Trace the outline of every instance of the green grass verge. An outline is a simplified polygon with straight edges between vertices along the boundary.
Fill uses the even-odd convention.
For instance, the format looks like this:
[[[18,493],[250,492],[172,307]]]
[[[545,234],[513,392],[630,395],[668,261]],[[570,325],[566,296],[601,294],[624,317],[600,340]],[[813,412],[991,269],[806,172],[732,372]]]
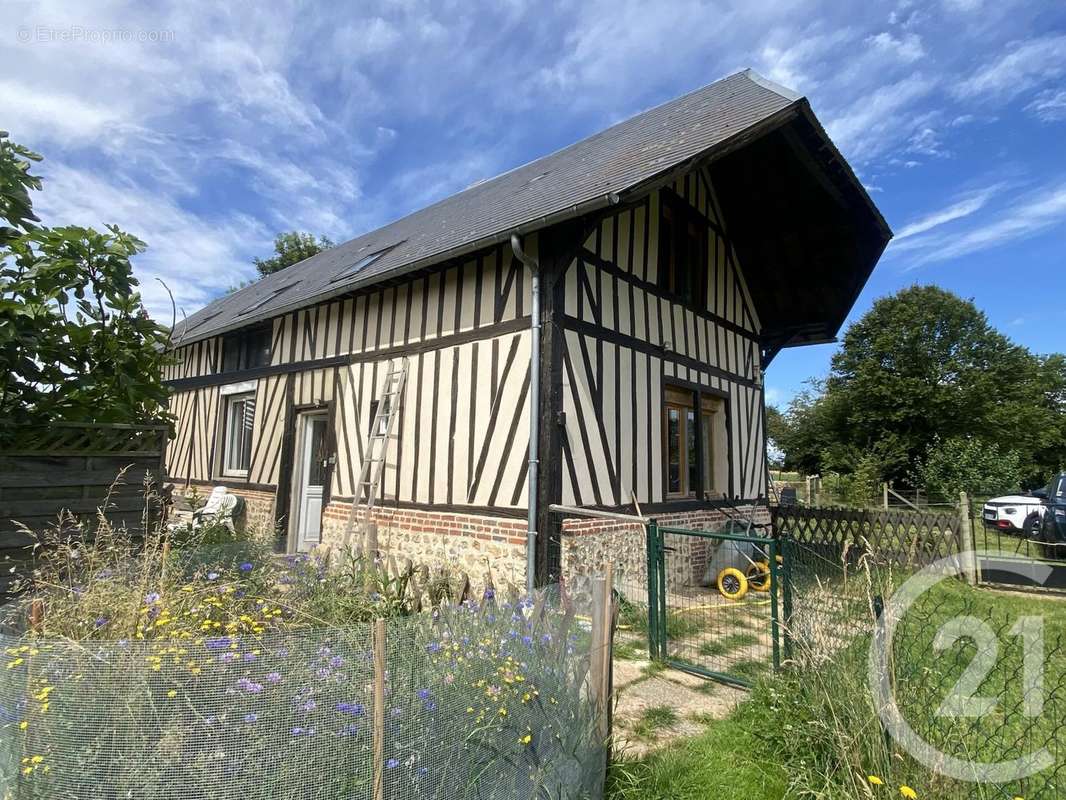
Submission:
[[[765,760],[758,738],[752,732],[770,721],[759,722],[764,710],[757,706],[745,706],[732,718],[713,722],[704,734],[679,742],[641,759],[621,758],[610,766],[606,797],[610,800],[704,800],[735,797],[747,800],[780,800],[785,794],[787,779],[783,768]]]
[[[672,729],[677,725],[679,718],[676,711],[671,706],[658,706],[645,709],[632,728],[633,732],[637,737],[648,740],[652,740],[656,738],[660,731]]]

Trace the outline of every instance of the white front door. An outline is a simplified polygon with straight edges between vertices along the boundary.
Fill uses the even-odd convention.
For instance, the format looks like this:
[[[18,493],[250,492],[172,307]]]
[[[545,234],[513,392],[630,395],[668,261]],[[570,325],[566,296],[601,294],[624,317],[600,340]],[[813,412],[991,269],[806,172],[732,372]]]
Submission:
[[[321,519],[324,495],[329,468],[327,453],[327,415],[315,413],[300,415],[299,420],[299,444],[297,455],[294,515],[295,534],[293,538],[298,551],[305,552],[316,546],[321,541]]]

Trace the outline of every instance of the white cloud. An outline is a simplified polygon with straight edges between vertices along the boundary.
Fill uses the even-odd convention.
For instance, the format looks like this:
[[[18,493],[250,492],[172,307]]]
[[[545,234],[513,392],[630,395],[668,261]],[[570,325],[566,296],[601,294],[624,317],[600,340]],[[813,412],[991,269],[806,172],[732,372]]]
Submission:
[[[153,316],[169,322],[171,311],[169,297],[155,279],[166,281],[178,306],[190,313],[215,295],[255,275],[250,254],[268,251],[271,235],[257,220],[237,214],[205,218],[154,192],[141,189],[125,180],[112,180],[49,160],[40,168],[48,189],[36,198],[35,208],[45,224],[77,224],[102,229],[105,224],[115,224],[146,242],[148,249],[133,260],[145,302]]]
[[[1041,93],[1031,102],[1026,106],[1026,110],[1032,113],[1045,122],[1052,122],[1066,120],[1066,90],[1048,90]]]
[[[943,157],[952,155],[942,144],[937,131],[930,127],[923,127],[911,136],[908,145],[909,151],[915,153],[932,157]]]
[[[953,92],[960,98],[969,99],[981,97],[1006,101],[1033,87],[1058,78],[1066,73],[1066,35],[1051,35],[1015,43],[1011,50],[997,59],[987,62],[970,77],[958,83]]]
[[[988,201],[1000,189],[998,185],[973,193],[945,208],[931,213],[903,227],[895,236],[891,245],[894,249],[899,249],[901,242],[950,222],[970,216],[984,207]]]
[[[897,249],[908,249],[922,252],[910,266],[914,268],[928,263],[947,261],[977,252],[998,247],[1044,233],[1066,223],[1066,182],[1060,182],[1014,198],[1010,204],[962,229],[950,233],[930,234],[914,239]]]
[[[902,137],[909,135],[915,125],[918,113],[915,109],[916,103],[929,95],[936,86],[936,82],[918,73],[897,82],[880,87],[869,94],[859,103],[853,104],[839,115],[829,120],[827,128],[833,139],[846,154],[860,162],[883,153]]]
[[[882,32],[866,38],[865,43],[875,49],[892,56],[905,63],[910,63],[925,57],[925,52],[921,38],[918,34],[908,33],[898,38],[888,32]]]

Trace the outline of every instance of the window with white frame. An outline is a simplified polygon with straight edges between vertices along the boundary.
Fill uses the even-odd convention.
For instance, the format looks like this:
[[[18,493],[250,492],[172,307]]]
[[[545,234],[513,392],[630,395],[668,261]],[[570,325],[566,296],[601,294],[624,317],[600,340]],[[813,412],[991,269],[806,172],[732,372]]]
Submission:
[[[229,395],[224,398],[222,469],[223,476],[236,477],[247,477],[251,458],[252,435],[255,410],[255,391]]]

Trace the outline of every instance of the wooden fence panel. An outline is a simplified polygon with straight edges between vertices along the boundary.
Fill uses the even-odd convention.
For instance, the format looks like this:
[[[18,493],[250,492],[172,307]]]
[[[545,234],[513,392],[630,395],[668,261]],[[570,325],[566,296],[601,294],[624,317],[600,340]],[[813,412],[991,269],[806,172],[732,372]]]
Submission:
[[[31,539],[23,529],[40,530],[56,523],[64,510],[81,518],[94,520],[102,507],[109,522],[140,533],[145,509],[144,482],[149,479],[157,492],[162,489],[164,451],[168,433],[167,426],[55,423],[48,426],[5,426],[0,429],[0,558],[5,565],[0,576],[0,600],[4,599],[12,581],[31,565]]]

